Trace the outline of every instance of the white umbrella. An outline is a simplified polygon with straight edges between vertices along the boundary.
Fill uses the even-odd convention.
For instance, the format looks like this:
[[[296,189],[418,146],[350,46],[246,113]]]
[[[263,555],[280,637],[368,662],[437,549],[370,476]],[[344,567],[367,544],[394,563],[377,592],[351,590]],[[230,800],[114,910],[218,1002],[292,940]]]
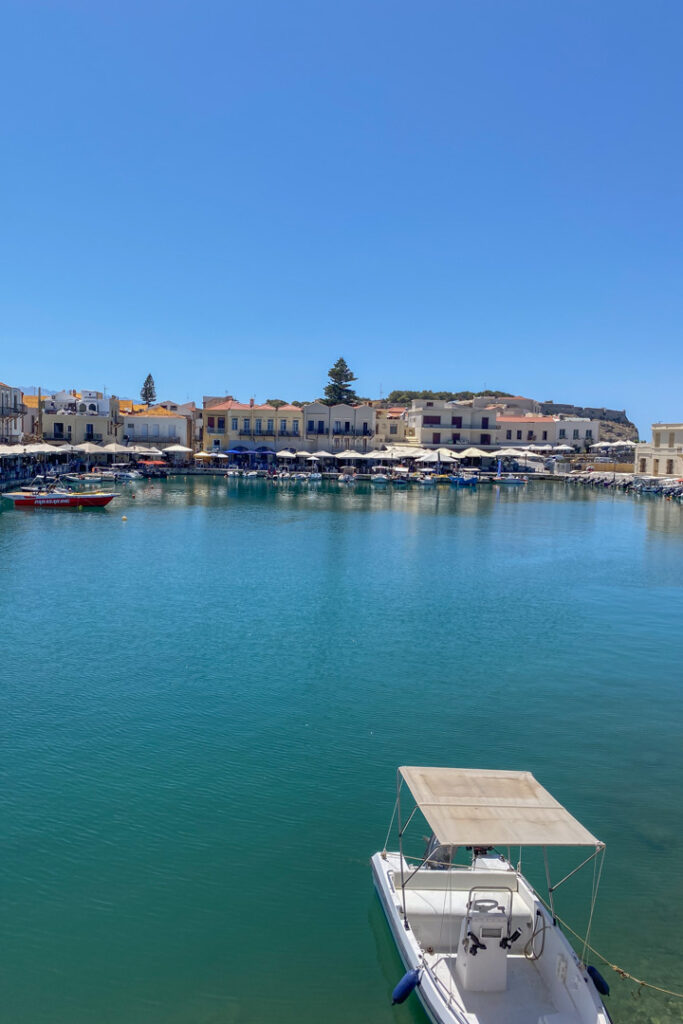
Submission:
[[[165,453],[188,453],[192,451],[192,449],[181,445],[171,445],[165,449]]]
[[[559,451],[574,451],[573,447],[569,445],[565,444],[556,445],[554,450]]]
[[[364,458],[364,454],[351,450],[336,454],[335,458],[340,459],[360,459]]]
[[[524,449],[504,448],[490,454],[492,458],[501,458],[505,457],[518,458],[525,454]]]
[[[222,453],[218,452],[220,453],[213,453],[212,456],[214,458],[224,460],[229,458],[230,457],[226,454]]]
[[[20,445],[8,446],[10,445],[0,445],[0,457],[9,457],[21,455],[24,451],[24,446]]]
[[[328,459],[335,458],[334,454],[323,450],[320,450],[313,453],[314,456],[320,459],[324,458]]]
[[[458,453],[460,458],[487,458],[492,456],[488,453],[474,447],[470,447],[459,453]]]
[[[214,457],[212,453],[201,451],[203,452],[196,453],[194,456],[195,459],[209,459]]]
[[[293,459],[298,457],[295,453],[285,450],[277,453],[277,458],[291,458]]]
[[[307,457],[307,461],[312,461],[316,462],[319,461],[318,457],[315,455],[311,455]]]

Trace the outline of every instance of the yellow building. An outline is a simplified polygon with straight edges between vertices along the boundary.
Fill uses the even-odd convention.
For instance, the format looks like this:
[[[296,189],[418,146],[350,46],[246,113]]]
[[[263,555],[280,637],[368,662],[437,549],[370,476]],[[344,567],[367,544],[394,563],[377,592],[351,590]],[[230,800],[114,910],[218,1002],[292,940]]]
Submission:
[[[257,405],[252,401],[248,404],[240,403],[232,399],[222,400],[207,400],[202,411],[203,433],[203,446],[205,450],[226,451],[240,449],[247,451],[266,449],[278,451],[287,448],[299,449],[302,445],[302,433],[303,415],[301,407],[290,405],[274,406],[269,404]]]
[[[639,443],[635,448],[635,472],[644,475],[674,477],[683,477],[683,423],[653,423],[652,428],[652,442]]]
[[[405,407],[375,407],[375,438],[374,443],[377,448],[386,445],[405,443],[407,421]]]

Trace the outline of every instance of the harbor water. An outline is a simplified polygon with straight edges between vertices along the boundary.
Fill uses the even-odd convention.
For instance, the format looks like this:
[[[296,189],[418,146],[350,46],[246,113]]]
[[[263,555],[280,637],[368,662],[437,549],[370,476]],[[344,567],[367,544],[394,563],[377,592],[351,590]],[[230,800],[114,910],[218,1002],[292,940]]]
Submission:
[[[612,961],[657,986],[683,991],[680,930],[683,815],[683,507],[675,502],[534,482],[523,488],[405,489],[178,477],[118,487],[122,494],[105,510],[15,510],[3,500],[0,515],[0,608],[2,612],[0,854],[2,880],[0,1022],[7,1024],[377,1024],[425,1021],[416,1000],[391,1008],[391,991],[403,972],[372,889],[368,857],[382,846],[392,812],[397,764],[421,764],[528,769],[608,847],[591,943]],[[683,1021],[683,1001],[635,987],[604,967],[615,1022]],[[560,915],[580,930],[586,925],[589,880],[566,883]]]

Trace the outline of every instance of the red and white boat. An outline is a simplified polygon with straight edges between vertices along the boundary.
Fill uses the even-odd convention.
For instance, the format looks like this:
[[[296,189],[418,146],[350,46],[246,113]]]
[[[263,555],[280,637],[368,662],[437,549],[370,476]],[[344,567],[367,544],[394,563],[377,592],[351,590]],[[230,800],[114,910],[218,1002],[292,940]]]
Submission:
[[[44,508],[67,507],[71,508],[86,507],[104,507],[117,496],[115,492],[77,492],[55,489],[53,490],[32,490],[9,492],[5,493],[1,496],[12,501],[17,508]]]

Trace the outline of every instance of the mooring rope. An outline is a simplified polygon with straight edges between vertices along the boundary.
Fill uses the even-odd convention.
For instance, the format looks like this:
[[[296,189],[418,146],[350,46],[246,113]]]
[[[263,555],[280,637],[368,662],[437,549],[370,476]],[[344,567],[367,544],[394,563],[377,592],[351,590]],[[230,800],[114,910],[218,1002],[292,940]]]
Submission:
[[[683,999],[683,993],[667,989],[642,980],[610,961],[586,942],[584,947],[609,967],[623,979],[632,981],[639,986],[647,988],[679,999]],[[572,929],[569,925],[555,914],[555,919],[580,942],[584,943],[584,938]]]

